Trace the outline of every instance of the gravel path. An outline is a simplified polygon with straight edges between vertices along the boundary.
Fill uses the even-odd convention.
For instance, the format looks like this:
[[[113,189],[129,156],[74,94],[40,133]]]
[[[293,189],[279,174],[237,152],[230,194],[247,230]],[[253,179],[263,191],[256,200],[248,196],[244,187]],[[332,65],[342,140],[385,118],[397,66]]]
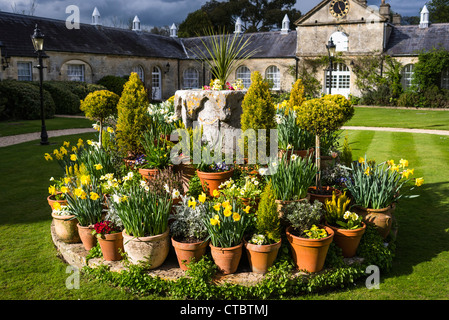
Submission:
[[[345,126],[341,129],[348,130],[358,130],[381,131],[395,132],[418,133],[431,134],[449,136],[449,130],[440,130],[418,129],[395,128],[379,127],[367,127],[349,126]],[[0,137],[0,147],[3,147],[21,143],[36,140],[40,140],[40,132],[33,133],[25,134],[4,137]],[[78,129],[74,129],[56,130],[46,131],[49,137],[49,141],[53,137],[78,134],[92,132],[96,131],[92,128],[82,128]]]

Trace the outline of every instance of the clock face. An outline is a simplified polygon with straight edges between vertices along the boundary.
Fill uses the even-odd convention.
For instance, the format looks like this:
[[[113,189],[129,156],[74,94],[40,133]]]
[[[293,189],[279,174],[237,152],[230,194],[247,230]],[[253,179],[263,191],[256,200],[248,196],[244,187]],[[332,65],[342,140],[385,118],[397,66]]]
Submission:
[[[345,16],[348,13],[349,9],[349,1],[347,0],[332,0],[330,4],[330,12],[333,16],[337,18],[341,18]]]

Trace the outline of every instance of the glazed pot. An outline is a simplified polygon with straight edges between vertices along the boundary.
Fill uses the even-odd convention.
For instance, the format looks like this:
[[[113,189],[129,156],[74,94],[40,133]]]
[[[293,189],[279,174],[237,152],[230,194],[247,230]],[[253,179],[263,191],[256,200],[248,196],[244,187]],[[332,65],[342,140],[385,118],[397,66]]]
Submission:
[[[254,273],[258,273],[263,274],[267,273],[268,269],[273,265],[275,260],[276,260],[279,249],[281,246],[281,240],[275,244],[263,245],[258,245],[249,243],[244,239],[244,243],[250,267]]]
[[[74,215],[63,216],[52,214],[55,233],[58,239],[66,243],[79,243],[81,240],[79,235],[77,226],[78,222]]]
[[[68,204],[67,201],[68,200],[55,200],[55,195],[50,195],[47,197],[47,201],[51,208],[51,210],[55,209],[53,207],[54,203],[58,203],[62,206],[66,206]],[[63,194],[60,192],[58,192],[58,194]]]
[[[79,235],[82,243],[83,243],[85,250],[89,251],[91,249],[96,246],[97,242],[97,240],[96,236],[92,235],[92,231],[94,230],[93,225],[87,226],[81,226],[78,222],[77,226]]]
[[[321,188],[324,192],[324,194],[317,194],[316,191],[316,186],[312,186],[308,188],[308,194],[310,197],[310,202],[312,203],[316,200],[317,200],[322,203],[325,204],[326,200],[332,200],[332,192],[335,191],[337,197],[341,196],[341,191],[335,188],[328,186],[322,186]]]
[[[353,206],[351,210],[358,214],[362,216],[365,223],[369,223],[375,226],[381,236],[385,239],[390,233],[393,219],[393,214],[396,207],[394,203],[386,208],[379,209],[375,209],[365,208],[357,205]]]
[[[319,239],[311,239],[299,237],[292,234],[292,228],[290,225],[286,231],[287,239],[291,246],[294,263],[298,270],[305,270],[309,272],[317,272],[323,269],[328,250],[334,236],[334,232],[331,228],[324,226],[317,226],[320,228],[324,228],[328,234],[327,237]]]
[[[210,196],[213,196],[213,191],[218,189],[220,185],[221,184],[226,181],[233,176],[234,170],[235,169],[230,169],[232,170],[221,172],[204,172],[197,170],[197,174],[201,182],[204,191],[207,192],[207,189]]]
[[[366,229],[366,224],[362,222],[362,227],[357,229],[353,229],[351,230],[340,228],[326,224],[330,228],[334,231],[334,238],[333,240],[337,246],[341,248],[342,250],[343,257],[348,258],[354,257],[355,255],[361,239]]]
[[[109,261],[118,261],[122,259],[122,253],[124,253],[123,238],[122,232],[116,232],[118,233],[106,234],[97,238],[102,251],[104,260]]]
[[[150,270],[158,267],[163,264],[168,255],[170,246],[169,230],[168,228],[164,233],[157,235],[145,237],[135,237],[127,234],[125,229],[123,232],[123,239],[124,249],[128,256],[129,261],[134,264],[138,264],[141,262],[148,265]]]
[[[195,263],[202,258],[201,257],[205,254],[207,247],[209,244],[209,240],[205,241],[193,242],[195,243],[181,242],[177,241],[172,238],[171,241],[175,251],[180,268],[185,271],[189,269],[188,264],[194,259]]]
[[[209,245],[211,249],[211,254],[213,259],[215,263],[223,274],[230,274],[235,273],[238,267],[242,254],[243,242],[238,245],[233,247],[226,248],[216,247],[210,243]]]

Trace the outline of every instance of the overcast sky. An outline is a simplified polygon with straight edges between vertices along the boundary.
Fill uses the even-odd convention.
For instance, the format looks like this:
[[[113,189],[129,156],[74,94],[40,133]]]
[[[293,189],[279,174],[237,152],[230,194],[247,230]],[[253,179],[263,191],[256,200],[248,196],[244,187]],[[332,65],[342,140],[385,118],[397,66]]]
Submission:
[[[33,1],[38,4],[33,15],[37,16],[65,20],[70,14],[66,13],[66,7],[70,5],[77,5],[80,9],[81,23],[90,23],[93,10],[96,5],[100,13],[104,25],[111,25],[112,20],[126,23],[129,19],[133,19],[136,14],[139,18],[142,25],[151,26],[164,26],[182,22],[188,14],[200,8],[208,0],[99,0],[95,0],[89,1],[83,0],[0,0],[0,11],[13,12],[13,8],[20,13],[24,10],[29,11],[30,5]],[[386,0],[390,3],[392,10],[404,16],[418,15],[427,0]],[[304,15],[322,0],[298,0],[295,7],[300,10]],[[369,0],[368,5],[380,5],[381,0]]]

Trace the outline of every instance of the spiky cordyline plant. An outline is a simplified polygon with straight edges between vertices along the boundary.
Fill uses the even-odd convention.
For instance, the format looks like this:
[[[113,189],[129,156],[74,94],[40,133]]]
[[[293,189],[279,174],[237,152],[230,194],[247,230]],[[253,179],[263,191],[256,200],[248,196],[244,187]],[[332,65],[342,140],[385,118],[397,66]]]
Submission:
[[[198,60],[208,65],[215,78],[219,79],[223,87],[225,87],[228,78],[242,63],[253,55],[257,50],[251,50],[247,47],[250,43],[250,36],[246,38],[235,34],[231,36],[223,30],[218,35],[214,34],[213,30],[209,29],[204,33],[208,36],[200,38],[205,50],[204,50],[197,45],[195,49],[190,49],[198,58]]]

